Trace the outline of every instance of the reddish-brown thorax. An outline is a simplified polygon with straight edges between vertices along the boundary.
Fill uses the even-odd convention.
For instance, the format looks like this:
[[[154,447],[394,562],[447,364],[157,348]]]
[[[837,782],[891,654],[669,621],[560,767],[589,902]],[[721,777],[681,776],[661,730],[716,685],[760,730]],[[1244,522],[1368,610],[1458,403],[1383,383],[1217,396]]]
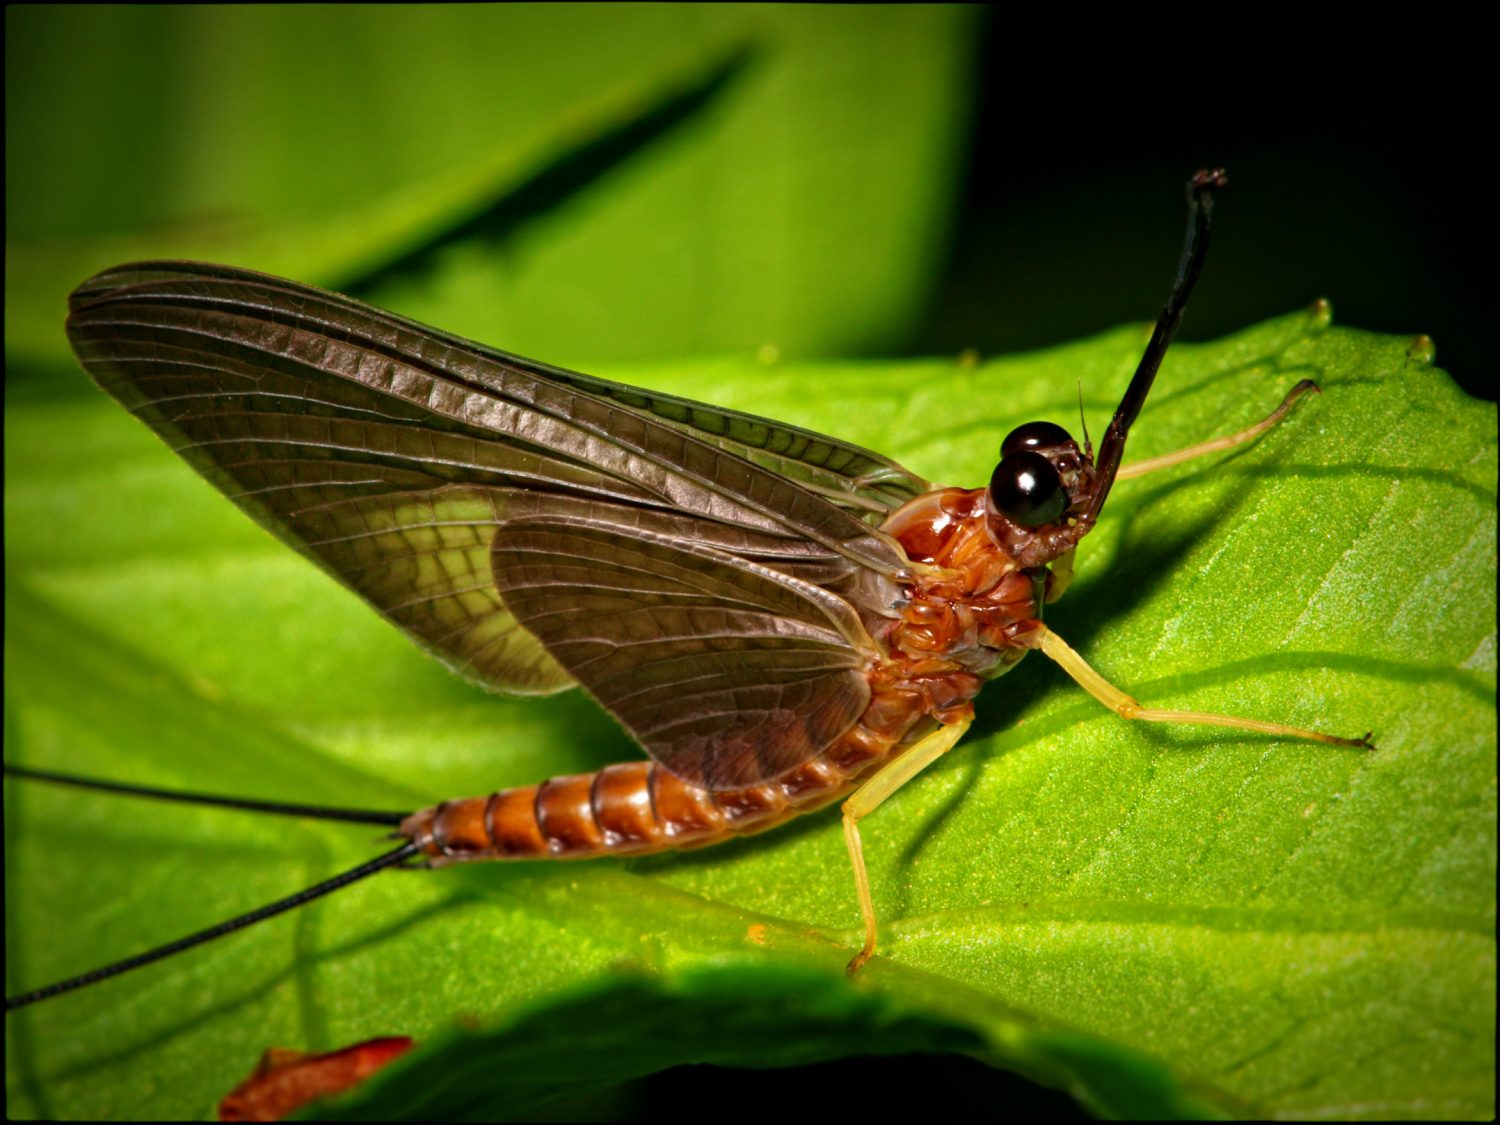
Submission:
[[[1023,567],[994,541],[985,489],[967,490],[949,488],[922,496],[892,514],[883,528],[901,543],[913,565],[913,580],[899,618],[883,637],[893,660],[904,662],[909,676],[964,670],[987,679],[1013,665],[1029,646],[1026,639],[1040,619],[1043,604],[1059,597],[1071,572],[1071,549],[1058,559],[1057,576],[1045,565]]]

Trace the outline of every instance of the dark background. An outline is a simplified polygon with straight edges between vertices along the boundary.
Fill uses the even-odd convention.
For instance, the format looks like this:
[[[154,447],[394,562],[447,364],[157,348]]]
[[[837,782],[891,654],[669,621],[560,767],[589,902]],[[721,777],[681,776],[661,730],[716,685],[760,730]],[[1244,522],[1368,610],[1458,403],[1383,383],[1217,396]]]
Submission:
[[[985,354],[1007,353],[1069,341],[1120,323],[1151,320],[1157,308],[1140,306],[1141,293],[1167,292],[1179,246],[1182,200],[1171,188],[1200,166],[1225,167],[1231,184],[1218,206],[1213,252],[1183,327],[1183,339],[1212,339],[1327,297],[1339,325],[1395,334],[1426,333],[1436,342],[1436,362],[1472,394],[1495,398],[1494,187],[1482,164],[1493,147],[1491,101],[1459,43],[1350,53],[1315,33],[1236,62],[1219,57],[1225,42],[1184,31],[1183,41],[1134,50],[1141,65],[1122,69],[1123,51],[1047,65],[1017,49],[1017,29],[994,13],[988,23],[968,176],[945,277],[934,292],[926,324],[910,350],[916,354],[975,347]],[[1407,30],[1420,41],[1432,29]]]

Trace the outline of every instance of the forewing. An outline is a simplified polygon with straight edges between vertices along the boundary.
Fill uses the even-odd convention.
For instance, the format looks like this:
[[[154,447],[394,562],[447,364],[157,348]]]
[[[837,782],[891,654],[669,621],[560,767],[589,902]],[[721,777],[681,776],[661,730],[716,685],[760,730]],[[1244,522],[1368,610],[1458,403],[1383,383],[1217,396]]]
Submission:
[[[492,569],[505,601],[517,618],[592,695],[618,718],[665,768],[690,783],[713,789],[737,789],[776,779],[820,752],[859,719],[870,699],[866,670],[876,651],[852,607],[823,588],[697,542],[675,541],[632,526],[609,525],[607,510],[584,522],[546,517],[508,521],[494,541]]]
[[[891,577],[905,564],[897,548],[870,527],[875,494],[896,502],[919,482],[872,454],[801,431],[555,369],[477,345],[322,290],[228,267],[168,262],[119,267],[87,281],[73,296],[68,331],[76,353],[94,378],[260,523],[325,567],[463,674],[508,691],[549,692],[571,680],[536,637],[519,628],[490,575],[489,543],[518,502],[530,514],[557,498],[619,505],[663,518],[682,516],[731,539],[739,535],[815,545],[824,565]],[[817,478],[810,488],[733,450],[738,449]]]
[[[549,367],[548,372],[563,381],[645,412],[787,479],[794,480],[836,505],[850,510],[867,523],[878,525],[888,513],[934,486],[893,461],[868,449],[779,421]]]

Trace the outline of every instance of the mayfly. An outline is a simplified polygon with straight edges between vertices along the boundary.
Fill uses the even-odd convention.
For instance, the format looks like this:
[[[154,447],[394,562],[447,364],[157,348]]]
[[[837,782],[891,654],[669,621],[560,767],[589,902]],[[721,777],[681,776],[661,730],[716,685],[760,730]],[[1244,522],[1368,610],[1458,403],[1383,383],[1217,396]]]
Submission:
[[[126,960],[9,999],[11,1007],[57,995],[183,951],[390,867],[475,861],[622,856],[701,846],[768,827],[839,800],[865,940],[847,968],[855,971],[877,951],[877,915],[862,852],[860,821],[966,733],[978,691],[1032,649],[1045,653],[1100,702],[1125,718],[1218,726],[1353,747],[1370,743],[1249,718],[1144,707],[1104,679],[1043,622],[1043,609],[1068,587],[1075,546],[1095,525],[1115,481],[1248,441],[1278,422],[1313,384],[1301,382],[1269,417],[1249,429],[1122,470],[1123,449],[1202,269],[1220,172],[1200,172],[1189,181],[1187,236],[1177,275],[1141,361],[1096,451],[1050,421],[1030,422],[1010,432],[986,487],[941,489],[869,450],[788,425],[575,373],[481,346],[330,292],[241,269],[185,262],[145,262],[102,271],[73,293],[67,335],[88,374],[259,523],[332,574],[461,675],[500,691],[543,695],[581,684],[646,749],[648,759],[392,816],[89,784],[149,795],[391,825],[401,846],[294,896]]]

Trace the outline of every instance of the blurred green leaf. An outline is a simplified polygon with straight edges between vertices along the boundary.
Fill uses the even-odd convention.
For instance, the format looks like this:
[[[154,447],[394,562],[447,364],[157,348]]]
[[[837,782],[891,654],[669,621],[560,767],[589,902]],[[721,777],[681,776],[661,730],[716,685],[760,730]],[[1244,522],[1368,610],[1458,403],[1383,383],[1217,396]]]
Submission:
[[[1298,378],[1315,377],[1325,389],[1252,447],[1120,485],[1081,554],[1078,581],[1049,619],[1102,672],[1149,703],[1257,716],[1376,738],[1376,754],[1206,730],[1142,728],[1111,717],[1037,657],[988,690],[971,740],[897,795],[869,821],[865,843],[883,929],[882,955],[850,983],[841,968],[858,942],[853,888],[835,813],[808,816],[760,839],[623,863],[487,865],[381,878],[194,954],[8,1017],[9,1111],[18,1116],[168,1118],[207,1112],[271,1044],[324,1050],[380,1034],[409,1034],[427,1044],[370,1092],[382,1112],[431,1115],[403,1083],[449,1070],[467,1077],[437,1111],[501,1115],[620,1073],[697,1060],[756,1067],[859,1052],[960,1049],[1070,1091],[1098,1112],[1137,1116],[1484,1117],[1492,1113],[1495,955],[1495,411],[1460,394],[1409,341],[1332,328],[1314,311],[1173,353],[1131,443],[1133,457],[1159,454],[1260,418]],[[639,751],[582,697],[507,701],[452,679],[346,592],[258,530],[103,396],[39,396],[6,409],[7,760],[153,784],[396,810],[631,758]],[[7,785],[7,964],[10,988],[30,987],[127,954],[282,895],[374,853],[365,831]],[[949,361],[764,365],[733,358],[599,372],[828,430],[893,455],[924,476],[969,486],[984,480],[1007,428],[1037,415],[1068,422],[1080,380],[1096,433],[1133,367],[1145,333],[1132,327],[1056,350],[971,366]]]
[[[51,359],[66,353],[58,326],[69,290],[96,270],[137,258],[183,257],[222,261],[360,293],[462,333],[559,362],[777,345],[785,354],[836,353],[888,345],[911,323],[941,252],[966,114],[976,12],[960,7],[594,6],[509,5],[426,7],[9,8],[7,17],[7,295],[7,356]]]
[[[621,975],[518,1013],[487,1032],[451,1032],[428,1046],[412,1064],[392,1070],[339,1103],[312,1106],[305,1116],[354,1120],[396,1116],[404,1119],[509,1118],[543,1107],[563,1092],[572,1095],[670,1067],[687,1057],[699,1063],[758,1068],[802,1066],[851,1053],[987,1053],[987,1041],[1025,1041],[1033,1063],[1057,1085],[1090,1097],[1093,1107],[1109,1115],[1165,1118],[1213,1116],[1212,1107],[1184,1097],[1166,1068],[1107,1042],[1071,1032],[1040,1032],[1025,1019],[986,998],[944,985],[924,996],[918,982],[899,1000],[875,991],[850,988],[838,975],[788,966],[692,969],[667,979]],[[1078,1071],[1091,1075],[1087,1083],[1073,1080]]]

